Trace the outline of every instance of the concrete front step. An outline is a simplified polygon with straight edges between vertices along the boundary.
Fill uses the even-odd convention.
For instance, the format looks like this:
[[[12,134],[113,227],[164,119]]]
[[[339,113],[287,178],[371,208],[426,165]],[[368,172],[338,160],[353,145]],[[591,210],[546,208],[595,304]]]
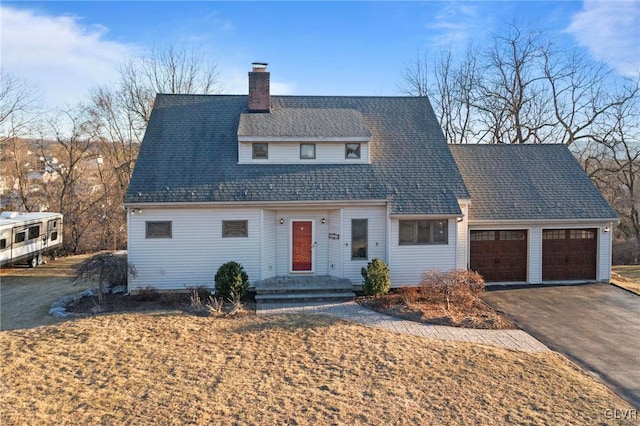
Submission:
[[[275,295],[298,294],[330,293],[342,294],[345,293],[353,293],[353,290],[351,286],[347,287],[336,288],[332,287],[311,287],[307,288],[303,287],[271,288],[267,289],[261,289],[256,291],[256,294],[261,295]]]
[[[332,291],[330,292],[294,292],[270,294],[256,294],[255,299],[260,309],[260,305],[269,304],[288,303],[299,303],[335,301],[349,301],[356,297],[354,292],[338,292]]]

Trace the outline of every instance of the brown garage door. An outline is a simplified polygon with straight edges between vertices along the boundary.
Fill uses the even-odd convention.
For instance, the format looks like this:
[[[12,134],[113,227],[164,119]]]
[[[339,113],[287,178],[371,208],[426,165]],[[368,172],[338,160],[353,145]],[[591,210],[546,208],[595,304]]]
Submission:
[[[470,231],[470,269],[476,271],[482,275],[487,282],[501,282],[518,281],[523,282],[527,280],[527,230],[491,230],[489,231]]]
[[[543,230],[542,257],[542,281],[592,280],[596,280],[597,244],[597,229],[547,229]]]

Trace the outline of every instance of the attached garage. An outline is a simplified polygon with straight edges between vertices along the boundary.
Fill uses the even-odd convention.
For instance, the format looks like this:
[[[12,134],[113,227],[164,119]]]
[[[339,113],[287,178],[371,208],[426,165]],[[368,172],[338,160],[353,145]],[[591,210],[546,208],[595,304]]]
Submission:
[[[476,271],[483,276],[486,282],[527,282],[527,230],[470,230],[470,269]]]
[[[561,281],[596,280],[597,250],[597,229],[593,228],[586,229],[543,229],[542,236],[542,281]]]

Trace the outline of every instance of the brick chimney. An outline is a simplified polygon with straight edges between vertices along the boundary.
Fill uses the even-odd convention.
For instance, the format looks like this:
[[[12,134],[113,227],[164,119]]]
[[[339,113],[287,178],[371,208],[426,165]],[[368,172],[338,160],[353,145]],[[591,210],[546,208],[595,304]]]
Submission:
[[[248,106],[249,112],[270,112],[270,73],[266,71],[268,63],[252,63],[252,72],[248,72],[249,78],[249,102]]]

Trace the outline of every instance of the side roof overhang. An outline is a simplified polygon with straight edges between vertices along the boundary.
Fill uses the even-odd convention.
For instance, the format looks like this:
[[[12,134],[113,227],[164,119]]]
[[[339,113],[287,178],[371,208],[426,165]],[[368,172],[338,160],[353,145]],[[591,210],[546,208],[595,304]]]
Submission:
[[[465,183],[471,194],[472,203],[469,214],[470,224],[505,222],[533,223],[543,221],[559,221],[581,223],[611,221],[617,221],[618,217],[566,146],[558,144],[480,144],[476,145],[449,145]]]

